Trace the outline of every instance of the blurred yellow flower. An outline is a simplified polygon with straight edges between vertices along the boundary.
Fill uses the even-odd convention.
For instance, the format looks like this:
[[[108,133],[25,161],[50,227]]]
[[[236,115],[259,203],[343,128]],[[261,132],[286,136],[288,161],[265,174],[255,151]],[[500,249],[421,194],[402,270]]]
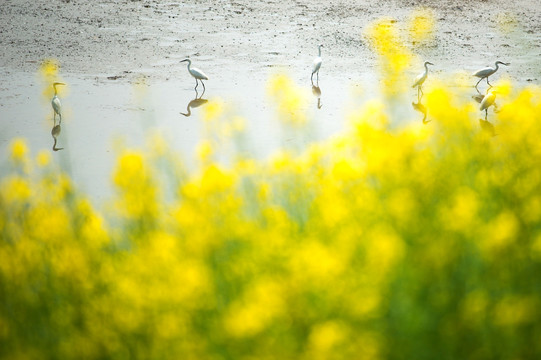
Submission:
[[[214,99],[216,100],[211,101],[204,107],[203,108],[203,119],[207,122],[211,121],[216,120],[223,114],[224,110],[224,105],[223,101],[219,99]]]
[[[425,8],[421,9],[418,9],[412,12],[410,15],[408,23],[409,33],[414,44],[421,44],[425,43],[434,38],[434,31],[435,23],[434,16],[432,10]]]
[[[307,101],[307,97],[304,91],[285,75],[273,75],[269,81],[268,92],[277,104],[281,120],[286,124],[295,127],[302,127],[308,122],[305,112]]]
[[[214,153],[214,149],[212,144],[210,141],[206,140],[207,141],[201,141],[198,145],[197,150],[197,154],[199,158],[202,163],[207,163],[211,158]]]
[[[2,185],[1,193],[3,198],[10,203],[15,202],[21,202],[29,199],[32,193],[31,186],[29,182],[24,178],[17,176],[13,176],[3,180]]]
[[[41,167],[45,167],[49,164],[51,160],[51,156],[50,152],[46,150],[43,150],[39,152],[36,159],[37,164]]]
[[[14,162],[19,163],[21,163],[25,161],[28,153],[28,149],[25,140],[24,140],[20,138],[15,138],[11,143],[11,158]]]

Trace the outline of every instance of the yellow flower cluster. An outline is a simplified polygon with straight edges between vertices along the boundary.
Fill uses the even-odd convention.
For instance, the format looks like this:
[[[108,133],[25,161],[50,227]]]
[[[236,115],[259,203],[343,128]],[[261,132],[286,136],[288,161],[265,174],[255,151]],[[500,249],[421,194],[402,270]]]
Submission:
[[[443,356],[454,359],[535,358],[541,357],[541,289],[537,276],[541,269],[541,89],[534,87],[503,92],[494,122],[496,137],[482,129],[470,96],[436,86],[425,94],[432,122],[391,124],[389,102],[375,99],[349,115],[347,132],[294,154],[284,150],[267,161],[233,157],[227,167],[212,158],[222,144],[208,132],[200,149],[199,165],[191,171],[155,136],[148,152],[125,150],[119,156],[113,180],[117,193],[113,206],[97,212],[43,151],[33,160],[23,140],[13,141],[9,174],[2,175],[0,195],[0,359],[64,358],[107,359],[431,359]],[[281,76],[270,85],[272,95],[282,99],[286,121],[299,121],[294,82]],[[399,48],[390,27],[375,27],[382,56]],[[227,116],[220,104],[210,107],[204,119],[208,123]],[[391,67],[395,78],[408,62],[408,53]]]

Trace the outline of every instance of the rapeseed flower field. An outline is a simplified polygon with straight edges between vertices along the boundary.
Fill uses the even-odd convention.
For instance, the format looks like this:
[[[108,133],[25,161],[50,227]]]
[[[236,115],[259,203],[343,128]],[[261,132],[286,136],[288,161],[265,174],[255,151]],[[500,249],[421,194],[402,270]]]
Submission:
[[[349,115],[347,131],[328,140],[310,145],[302,151],[284,150],[266,161],[233,154],[227,166],[217,161],[219,150],[240,140],[245,121],[225,113],[220,101],[209,104],[203,117],[208,124],[198,152],[198,167],[189,169],[159,138],[147,150],[127,149],[119,154],[112,179],[118,192],[113,205],[98,211],[59,168],[47,150],[32,158],[25,140],[13,140],[8,171],[0,181],[0,358],[5,359],[451,359],[535,359],[541,356],[541,147],[541,91],[538,87],[514,88],[511,82],[501,81],[498,112],[488,111],[494,131],[488,131],[483,114],[466,91],[450,91],[435,79],[423,98],[432,122],[395,122],[397,103],[389,100],[412,91],[399,75],[415,63],[410,47],[405,46],[397,26],[382,20],[365,30],[378,54],[382,73],[388,71],[392,80],[382,82],[382,99],[371,100]],[[275,96],[282,124],[298,131],[310,120],[302,111],[303,95],[295,96],[295,83],[281,74],[269,81],[269,96]],[[411,21],[417,43],[430,38],[431,19],[414,15]]]

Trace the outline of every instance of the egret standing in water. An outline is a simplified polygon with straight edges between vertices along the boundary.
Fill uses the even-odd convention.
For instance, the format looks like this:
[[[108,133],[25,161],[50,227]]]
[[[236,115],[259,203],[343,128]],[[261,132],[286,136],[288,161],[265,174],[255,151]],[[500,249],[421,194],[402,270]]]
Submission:
[[[321,47],[323,47],[323,45],[321,44],[319,45],[318,46],[318,56],[314,59],[313,64],[312,72],[311,77],[311,81],[313,85],[313,76],[315,72],[317,76],[317,84],[319,81],[319,71],[322,63],[321,52]]]
[[[191,68],[191,60],[189,59],[185,59],[180,62],[188,62],[188,66],[187,67],[190,74],[194,77],[196,81],[196,85],[195,89],[197,89],[198,85],[198,80],[199,82],[200,80],[203,85],[204,90],[205,90],[205,86],[203,82],[203,80],[208,80],[208,76],[201,71],[200,69],[196,68]]]
[[[499,66],[498,67],[499,64],[504,65],[509,67],[510,63],[504,63],[500,61],[496,61],[495,64],[495,68],[487,67],[479,70],[472,75],[480,78],[480,80],[476,83],[475,87],[478,91],[477,87],[480,82],[484,79],[486,78],[487,83],[491,88],[492,86],[489,82],[489,81],[488,77],[493,74],[498,70]]]
[[[421,94],[423,93],[421,88],[427,77],[428,73],[428,65],[435,65],[430,62],[426,61],[424,64],[425,70],[424,72],[418,75],[415,79],[415,81],[412,87],[413,88],[417,87],[418,89],[418,100]]]
[[[64,83],[58,82],[54,82],[53,85],[54,91],[54,95],[51,102],[54,112],[54,119],[56,119],[56,115],[58,114],[61,121],[61,103],[59,98],[58,97],[57,85],[65,85]]]

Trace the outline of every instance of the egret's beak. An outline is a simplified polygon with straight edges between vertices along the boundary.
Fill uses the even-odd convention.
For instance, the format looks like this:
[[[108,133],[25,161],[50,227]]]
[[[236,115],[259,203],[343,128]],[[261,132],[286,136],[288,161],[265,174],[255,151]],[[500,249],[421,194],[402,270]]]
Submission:
[[[510,63],[504,63],[504,65],[508,66],[512,64]]]
[[[431,65],[435,65],[433,63],[429,62],[427,62],[427,64]]]
[[[180,62],[185,62],[189,60],[187,59],[183,59],[185,60],[181,60]]]
[[[52,85],[67,85],[65,83],[57,82],[56,82]]]

